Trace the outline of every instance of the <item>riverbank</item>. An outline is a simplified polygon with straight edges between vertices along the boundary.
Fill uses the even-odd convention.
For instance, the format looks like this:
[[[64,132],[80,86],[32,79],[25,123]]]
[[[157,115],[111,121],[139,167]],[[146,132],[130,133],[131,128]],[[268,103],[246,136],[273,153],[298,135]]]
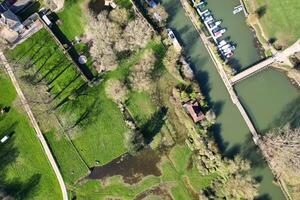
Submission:
[[[257,154],[250,150],[253,143],[249,139],[249,133],[237,110],[232,103],[224,85],[214,65],[206,51],[206,50],[202,42],[197,40],[199,37],[193,25],[182,10],[183,10],[178,2],[179,6],[168,0],[164,0],[163,4],[171,16],[171,19],[168,24],[175,30],[180,39],[186,48],[185,49],[186,55],[190,56],[192,65],[199,83],[205,87],[202,88],[210,103],[219,105],[214,107],[217,111],[217,119],[216,124],[213,129],[213,132],[216,139],[224,154],[229,155],[233,155],[239,152],[255,163],[262,163],[253,165],[253,171],[256,176],[261,176],[261,195],[267,196],[273,199],[284,199],[283,194],[279,191],[281,190],[272,184],[273,178],[270,172],[260,159]],[[258,168],[257,166],[264,166]]]
[[[257,133],[252,123],[243,107],[233,89],[228,79],[221,63],[219,63],[211,49],[208,47],[206,42],[207,40],[202,32],[197,26],[195,22],[197,19],[192,16],[194,15],[189,14],[188,11],[188,5],[187,1],[183,0],[180,0],[183,7],[187,13],[189,17],[193,23],[206,47],[206,48],[215,64],[222,79],[232,99],[233,103],[237,106],[246,122],[253,136],[253,140],[254,142],[259,148],[263,155],[265,154],[264,152],[264,148],[263,144],[260,140],[260,136]],[[279,184],[287,199],[291,199],[290,195],[289,195],[287,187],[285,183],[275,172],[270,162],[268,160],[267,162],[272,172],[278,181],[278,185]]]
[[[274,67],[274,68],[279,70],[285,74],[289,79],[292,84],[299,89],[300,89],[300,71],[296,69],[292,68],[288,66],[284,66],[277,64],[273,64],[272,67]]]

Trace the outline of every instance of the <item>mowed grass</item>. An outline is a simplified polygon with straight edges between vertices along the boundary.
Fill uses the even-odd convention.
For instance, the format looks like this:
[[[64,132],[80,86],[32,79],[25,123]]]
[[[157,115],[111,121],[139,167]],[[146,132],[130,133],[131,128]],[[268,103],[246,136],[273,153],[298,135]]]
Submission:
[[[184,200],[194,199],[193,192],[198,192],[202,189],[209,186],[213,179],[217,178],[217,174],[213,174],[206,176],[201,176],[193,164],[192,168],[187,169],[189,158],[192,152],[185,146],[180,146],[178,145],[172,149],[169,157],[163,157],[160,167],[162,174],[160,177],[148,176],[138,183],[133,185],[124,184],[120,177],[113,177],[103,185],[99,181],[89,180],[77,188],[76,193],[77,199],[103,199],[111,197],[124,199],[127,200],[134,199],[134,197],[142,192],[157,186],[169,188],[171,194],[175,200],[179,200],[186,199]]]
[[[14,49],[7,52],[6,53],[12,64],[20,68],[27,64],[29,67],[24,73],[26,73],[33,77],[35,81],[39,83],[43,82],[47,84],[52,97],[52,101],[48,108],[56,111],[55,107],[65,100],[71,93],[85,83],[81,78],[72,64],[65,56],[48,33],[43,29],[37,33],[20,45],[19,45]],[[67,185],[71,185],[78,179],[88,173],[88,169],[78,155],[70,141],[63,135],[63,131],[59,132],[52,131],[45,134],[45,138],[49,144],[54,156],[57,161],[65,181],[66,181]],[[46,118],[41,121],[47,120]]]
[[[27,64],[29,69],[34,72],[31,77],[35,80],[36,84],[44,82],[48,85],[49,91],[53,96],[53,100],[58,104],[62,101],[76,89],[80,87],[84,82],[76,70],[75,66],[68,60],[62,51],[55,42],[51,35],[44,29],[42,29],[24,42],[16,47],[16,48],[5,53],[12,64],[21,67]]]
[[[63,11],[59,12],[58,15],[59,19],[61,19],[62,23],[59,27],[61,30],[70,41],[75,39],[76,36],[80,36],[85,33],[84,32],[84,26],[85,28],[83,11],[81,7],[83,0],[66,0],[64,3],[64,7]]]
[[[151,100],[151,98],[148,94],[144,92],[140,92],[132,91],[129,95],[127,102],[126,100],[126,105],[127,109],[128,109],[138,125],[141,126],[147,123],[147,122],[155,112],[156,111],[156,107]]]
[[[80,158],[80,156],[74,147],[69,139],[64,135],[58,135],[54,132],[49,132],[44,134],[45,138],[46,138],[47,142],[51,147],[52,152],[57,162],[63,176],[64,180],[66,184],[69,189],[72,189],[74,183],[80,178],[88,174],[89,170],[88,168]]]
[[[75,91],[85,84],[76,71],[74,67],[66,58],[45,30],[41,30],[25,42],[18,46],[13,51],[6,52],[12,63],[18,63],[23,65],[29,58],[34,72],[36,79],[45,81],[53,98],[52,103],[54,107],[59,106],[53,110],[62,120],[67,127],[74,124],[81,117],[87,112],[89,112],[89,116],[83,119],[84,123],[77,125],[73,139],[76,148],[87,164],[91,167],[97,163],[104,164],[124,153],[126,150],[123,141],[124,134],[127,130],[121,114],[116,104],[105,96],[104,83],[92,88],[85,87],[81,94],[75,100],[70,100],[69,96]],[[61,137],[56,137],[54,133],[49,133],[46,136],[63,172],[65,179],[70,183],[86,174],[82,163],[77,162],[79,169],[75,170],[71,163],[75,161],[74,149],[70,149],[70,144],[66,141],[60,141]],[[73,159],[70,163],[66,159]]]
[[[21,108],[15,106],[13,102],[16,97],[14,89],[10,81],[5,75],[0,73],[0,104],[3,106],[11,106],[10,111],[5,115],[0,117],[0,138],[8,134],[12,134],[11,138],[5,143],[0,145],[0,182],[1,188],[3,188],[12,196],[16,197],[16,199],[51,199],[56,200],[62,198],[59,186],[53,171],[40,144],[32,127],[30,126],[27,118],[23,112],[17,111]]]
[[[264,30],[268,35],[269,38],[273,38],[278,40],[285,45],[289,45],[293,44],[296,40],[300,38],[300,0],[287,0],[283,1],[277,0],[256,0],[256,9],[265,8],[265,12],[260,20],[265,30]],[[247,4],[252,4],[251,0],[246,0],[250,2]]]

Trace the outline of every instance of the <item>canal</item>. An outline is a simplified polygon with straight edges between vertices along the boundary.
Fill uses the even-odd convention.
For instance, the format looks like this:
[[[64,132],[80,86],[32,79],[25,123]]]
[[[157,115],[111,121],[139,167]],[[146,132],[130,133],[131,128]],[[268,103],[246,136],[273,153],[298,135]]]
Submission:
[[[166,9],[169,15],[168,26],[173,29],[180,42],[184,47],[185,54],[189,57],[201,89],[206,96],[208,101],[213,107],[217,115],[217,120],[212,132],[223,153],[228,156],[232,156],[239,153],[252,162],[252,171],[254,176],[260,184],[260,195],[258,199],[267,199],[282,200],[284,197],[279,187],[273,183],[273,176],[253,142],[249,131],[243,119],[235,106],[232,102],[218,73],[196,30],[182,8],[179,0],[162,0],[162,4]],[[280,113],[288,107],[291,107],[295,103],[299,102],[299,92],[293,87],[285,76],[277,71],[273,70],[268,70],[262,72],[239,83],[235,88],[255,125],[259,132],[264,131],[273,126],[275,121],[280,118]],[[237,46],[242,49],[239,56],[236,57],[238,63],[245,68],[260,59],[258,51],[253,42],[254,37],[248,34]],[[232,10],[236,3],[236,0],[218,0],[219,4],[215,4],[215,8],[227,10],[228,15],[232,15]],[[238,29],[242,26],[245,27],[246,23],[244,18],[234,17],[231,22],[233,28],[236,19],[236,31],[241,34],[240,39],[235,39],[235,43],[240,40],[245,32],[252,33],[243,29]],[[211,11],[215,12],[211,6]],[[215,2],[213,0],[208,2]],[[246,46],[244,48],[244,41]]]

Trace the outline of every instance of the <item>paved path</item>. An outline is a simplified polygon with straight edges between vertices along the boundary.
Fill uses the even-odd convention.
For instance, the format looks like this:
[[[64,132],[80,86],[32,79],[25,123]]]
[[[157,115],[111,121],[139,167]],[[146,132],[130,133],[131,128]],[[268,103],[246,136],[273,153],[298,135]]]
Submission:
[[[300,38],[298,41],[293,44],[293,45],[281,52],[278,52],[273,56],[260,62],[257,64],[241,72],[234,76],[231,80],[232,84],[234,84],[252,75],[257,72],[258,72],[267,67],[271,64],[276,62],[279,63],[287,65],[292,66],[292,64],[289,59],[289,57],[297,52],[300,52]]]
[[[32,125],[36,132],[36,136],[37,136],[43,148],[52,168],[53,169],[59,183],[61,190],[63,198],[63,200],[68,200],[67,190],[61,174],[55,160],[54,159],[45,139],[32,112],[30,107],[19,85],[11,67],[8,63],[7,60],[2,52],[0,52],[0,61],[3,63],[6,70],[14,86],[22,104],[27,114]],[[49,187],[50,191],[53,189]]]

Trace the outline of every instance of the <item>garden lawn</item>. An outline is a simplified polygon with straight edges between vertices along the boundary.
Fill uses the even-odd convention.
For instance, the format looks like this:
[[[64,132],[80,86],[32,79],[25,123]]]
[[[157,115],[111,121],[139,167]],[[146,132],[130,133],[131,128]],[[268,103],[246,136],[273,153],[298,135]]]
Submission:
[[[129,97],[126,103],[126,106],[135,120],[138,125],[138,126],[142,126],[147,123],[147,122],[155,112],[156,111],[156,107],[152,102],[149,95],[147,93],[143,92],[131,92],[129,95]]]
[[[84,18],[83,11],[81,7],[83,0],[66,0],[64,4],[64,8],[62,12],[58,13],[59,20],[60,19],[61,19],[63,23],[59,27],[61,30],[70,41],[74,40],[76,36],[80,36],[83,35],[84,31]]]
[[[287,0],[283,1],[277,0],[255,0],[255,4],[254,6],[252,0],[248,0],[247,5],[253,5],[250,7],[256,7],[253,9],[265,8],[265,12],[260,20],[264,29],[267,34],[269,38],[273,38],[278,40],[279,42],[289,46],[295,42],[300,36],[300,0]]]
[[[21,109],[14,104],[20,105],[20,103],[14,102],[16,95],[13,87],[10,81],[4,74],[0,74],[0,104],[3,106],[11,106],[10,111],[3,116],[0,117],[0,139],[5,135],[12,133],[12,135],[6,143],[0,145],[0,184],[2,188],[17,199],[51,199],[56,200],[62,198],[59,186],[53,171],[39,142],[33,129],[29,124],[27,117],[22,113],[17,110]]]
[[[84,82],[76,70],[75,66],[66,58],[62,51],[57,45],[54,40],[48,32],[44,29],[42,29],[24,42],[12,50],[9,50],[6,54],[12,64],[18,67],[22,67],[26,64],[28,71],[35,72],[30,75],[37,83],[45,82],[49,88],[49,92],[53,95],[53,101],[58,104],[71,94],[73,90],[80,87]]]

